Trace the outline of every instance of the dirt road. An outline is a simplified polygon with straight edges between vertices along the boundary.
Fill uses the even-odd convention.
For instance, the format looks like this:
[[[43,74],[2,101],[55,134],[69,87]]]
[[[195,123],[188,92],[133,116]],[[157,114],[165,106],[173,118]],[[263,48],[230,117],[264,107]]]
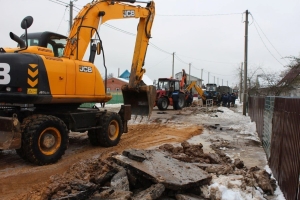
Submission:
[[[204,151],[208,152],[213,151],[209,148],[213,141],[227,140],[231,141],[227,147],[227,152],[233,157],[239,155],[244,161],[245,165],[262,167],[266,165],[262,148],[252,140],[248,140],[237,135],[239,131],[232,128],[226,128],[232,122],[228,121],[221,121],[216,116],[216,112],[209,115],[197,108],[187,108],[181,111],[176,111],[171,109],[164,112],[154,109],[150,121],[138,119],[130,121],[129,126],[129,133],[123,134],[119,144],[115,147],[107,148],[95,147],[90,145],[86,133],[70,133],[70,144],[68,149],[62,159],[56,164],[45,166],[37,166],[27,163],[18,157],[14,151],[4,151],[0,153],[0,177],[1,181],[0,188],[1,199],[19,199],[34,188],[46,183],[52,175],[61,174],[69,169],[69,167],[80,160],[95,157],[105,157],[112,152],[116,152],[120,153],[125,149],[132,148],[141,149],[145,149],[158,146],[165,143],[180,143],[193,137],[194,142],[203,144]],[[225,129],[221,129],[210,128],[219,123]]]
[[[201,125],[193,125],[183,120],[190,112],[184,114],[178,115],[178,111],[169,110],[164,114],[157,114],[158,110],[154,110],[153,115],[150,122],[143,120],[143,123],[140,123],[139,119],[132,121],[128,133],[122,135],[121,141],[118,146],[109,148],[94,147],[89,144],[88,138],[86,133],[71,133],[69,147],[62,159],[56,164],[45,166],[37,166],[27,163],[18,157],[15,151],[4,151],[0,153],[0,177],[1,181],[0,188],[1,199],[19,199],[24,194],[29,192],[34,187],[46,183],[52,175],[62,173],[69,169],[69,167],[80,160],[99,156],[104,157],[113,151],[117,152],[121,152],[125,149],[131,148],[144,149],[166,143],[175,143],[184,141],[194,136],[202,133],[203,129]],[[171,121],[179,117],[181,119],[175,123]]]

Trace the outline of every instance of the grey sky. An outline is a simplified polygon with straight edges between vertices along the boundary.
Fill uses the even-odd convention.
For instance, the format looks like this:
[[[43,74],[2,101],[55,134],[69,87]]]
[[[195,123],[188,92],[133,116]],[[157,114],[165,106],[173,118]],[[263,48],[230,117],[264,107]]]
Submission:
[[[208,80],[208,72],[210,72],[209,82],[218,81],[226,85],[228,80],[229,86],[238,83],[237,70],[244,58],[244,12],[248,9],[253,16],[249,16],[249,41],[248,66],[250,70],[260,66],[267,72],[275,72],[282,71],[289,60],[281,58],[287,56],[299,56],[299,48],[298,43],[300,35],[299,18],[300,1],[296,0],[263,0],[186,0],[156,0],[156,14],[152,30],[152,35],[145,62],[146,73],[152,80],[161,77],[170,77],[172,73],[172,53],[176,51],[175,64],[175,74],[183,69],[189,72],[189,63],[191,63],[191,75],[201,78],[201,69],[204,69],[203,79],[206,84]],[[68,25],[69,11],[66,7],[48,0],[0,0],[1,5],[0,9],[1,15],[0,47],[13,47],[17,44],[8,37],[10,31],[18,35],[24,33],[19,24],[24,17],[30,15],[35,19],[28,32],[49,31],[57,32],[66,35],[68,34]],[[121,73],[126,69],[130,70],[135,40],[134,36],[112,29],[107,26],[101,26],[100,31],[103,42],[108,72],[117,76],[119,67]],[[107,21],[110,25],[131,33],[135,33],[138,20],[134,19]],[[76,11],[90,1],[86,0],[75,1],[74,18],[77,13]],[[103,74],[102,57],[96,58],[96,65]],[[59,0],[68,3],[70,2],[66,0]]]

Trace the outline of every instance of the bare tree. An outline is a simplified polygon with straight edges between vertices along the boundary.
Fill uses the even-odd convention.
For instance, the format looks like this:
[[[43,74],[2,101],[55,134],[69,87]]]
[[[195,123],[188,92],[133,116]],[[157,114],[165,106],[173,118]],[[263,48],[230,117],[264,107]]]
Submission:
[[[109,79],[114,77],[113,73],[109,73],[107,77]]]

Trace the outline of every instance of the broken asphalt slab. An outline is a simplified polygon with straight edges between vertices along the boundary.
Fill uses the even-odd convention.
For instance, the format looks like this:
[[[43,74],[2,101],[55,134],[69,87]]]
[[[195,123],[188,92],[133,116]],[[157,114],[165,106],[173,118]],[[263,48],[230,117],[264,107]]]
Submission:
[[[202,185],[209,183],[212,177],[206,172],[198,167],[198,166],[191,163],[186,163],[173,158],[162,152],[157,150],[126,150],[126,152],[122,155],[117,155],[113,156],[116,162],[124,167],[129,169],[137,174],[140,174],[146,178],[151,180],[156,183],[160,183],[164,185],[168,189],[176,190],[185,189]],[[139,159],[138,161],[125,156],[124,155],[129,155],[130,151],[137,155],[141,155],[142,158],[146,158],[141,162]]]

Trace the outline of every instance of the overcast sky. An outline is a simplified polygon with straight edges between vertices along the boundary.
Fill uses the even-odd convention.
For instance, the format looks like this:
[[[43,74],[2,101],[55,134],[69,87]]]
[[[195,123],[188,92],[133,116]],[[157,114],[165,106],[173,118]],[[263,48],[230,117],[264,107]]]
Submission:
[[[244,60],[245,15],[245,11],[249,9],[249,30],[248,67],[250,71],[262,67],[261,73],[276,72],[284,70],[283,66],[288,64],[290,60],[282,58],[288,56],[299,56],[300,49],[299,44],[300,35],[299,16],[300,0],[294,0],[175,0],[156,0],[156,14],[152,30],[152,35],[145,62],[146,73],[152,80],[161,77],[170,77],[172,73],[172,53],[175,52],[174,69],[176,74],[184,68],[188,74],[191,69],[191,75],[201,78],[201,69],[203,69],[203,75],[204,83],[214,82],[225,85],[233,86],[239,82],[238,69]],[[63,6],[61,2],[70,3],[66,0],[0,0],[1,25],[0,34],[0,47],[13,47],[17,44],[9,38],[9,32],[13,32],[17,35],[21,35],[23,31],[20,26],[21,20],[30,14],[35,20],[27,32],[54,31],[68,36],[69,24],[69,8]],[[108,72],[118,76],[118,68],[122,74],[125,69],[130,70],[135,42],[135,36],[102,25],[100,29],[100,34],[102,38]],[[136,33],[137,19],[107,21],[108,24],[130,33]],[[75,2],[74,17],[81,8],[90,1],[86,0],[79,0]],[[96,58],[96,65],[103,74],[103,67],[102,57]]]

